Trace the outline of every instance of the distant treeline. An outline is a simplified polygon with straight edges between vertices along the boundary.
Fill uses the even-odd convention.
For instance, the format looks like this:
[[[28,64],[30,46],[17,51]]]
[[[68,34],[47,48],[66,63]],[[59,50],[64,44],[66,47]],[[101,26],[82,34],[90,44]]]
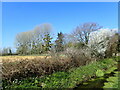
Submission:
[[[13,53],[11,48],[4,48],[0,51],[1,55],[26,55],[41,54],[53,52],[54,53],[63,52],[67,50],[68,48],[72,48],[83,49],[88,48],[92,51],[91,55],[102,55],[104,56],[111,53],[120,52],[120,34],[119,34],[113,30],[104,30],[100,32],[97,32],[97,31],[102,29],[102,27],[98,25],[100,24],[95,23],[91,22],[93,23],[85,23],[81,25],[79,25],[69,34],[64,34],[61,32],[57,33],[57,38],[53,38],[56,37],[52,32],[52,28],[51,24],[41,24],[41,25],[36,27],[32,30],[25,32],[18,33],[16,36],[15,41],[16,52],[14,53]],[[100,35],[97,35],[98,34]]]

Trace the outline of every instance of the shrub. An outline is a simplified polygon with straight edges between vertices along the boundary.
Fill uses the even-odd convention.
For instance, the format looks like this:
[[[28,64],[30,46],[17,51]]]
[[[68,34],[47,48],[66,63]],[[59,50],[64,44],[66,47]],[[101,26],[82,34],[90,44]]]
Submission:
[[[90,55],[90,52],[86,49],[88,48],[82,49],[68,48],[67,49],[65,53],[66,56],[72,61],[75,66],[86,65],[84,64],[88,63],[93,60]]]
[[[71,63],[71,60],[67,58],[61,58],[57,59],[53,58],[45,58],[47,59],[41,58],[35,58],[37,59],[33,59],[29,60],[30,59],[22,60],[18,61],[10,62],[8,58],[8,62],[7,62],[3,60],[2,68],[2,72],[3,80],[6,80],[4,79],[11,81],[12,81],[17,78],[18,79],[24,78],[27,77],[33,77],[36,76],[34,77],[38,76],[36,77],[44,76],[46,74],[50,74],[57,71],[65,71],[71,68],[71,67],[75,67],[75,63],[74,65],[72,61]]]

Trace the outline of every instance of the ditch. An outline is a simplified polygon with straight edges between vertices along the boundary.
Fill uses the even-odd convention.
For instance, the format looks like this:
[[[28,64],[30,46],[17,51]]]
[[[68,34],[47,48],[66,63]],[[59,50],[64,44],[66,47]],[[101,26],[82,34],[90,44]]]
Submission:
[[[84,82],[81,83],[74,88],[74,89],[87,88],[103,88],[105,82],[107,82],[107,80],[106,79],[112,76],[114,76],[115,73],[114,72],[119,70],[117,69],[113,71],[109,74],[104,74],[104,76],[100,77],[92,78],[91,80]]]
[[[98,77],[92,77],[90,80],[82,82],[79,84],[74,88],[73,87],[74,90],[82,88],[98,88],[102,89],[104,85],[105,82],[109,82],[106,80],[110,77],[114,76],[115,74],[115,72],[120,72],[118,71],[120,70],[116,69],[114,70],[110,73],[104,74],[104,76]],[[119,61],[118,64],[119,66]]]

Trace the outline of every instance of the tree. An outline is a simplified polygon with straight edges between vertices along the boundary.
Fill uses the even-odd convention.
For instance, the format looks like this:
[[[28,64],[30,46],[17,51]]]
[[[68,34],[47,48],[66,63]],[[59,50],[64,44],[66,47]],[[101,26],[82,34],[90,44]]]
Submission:
[[[9,55],[12,55],[12,50],[13,49],[9,48]]]
[[[30,41],[32,37],[31,37],[29,32],[22,32],[16,35],[16,37],[15,45],[16,45],[18,55],[19,54],[24,54],[24,55],[28,54]]]
[[[65,50],[69,47],[70,48],[71,47],[75,47],[76,40],[72,34],[64,34],[63,43],[64,41],[64,50]]]
[[[2,52],[3,57],[4,55],[8,55],[9,53],[9,48],[4,48],[3,47]]]
[[[119,53],[120,51],[120,33],[118,33],[118,42],[117,49]]]
[[[15,41],[15,45],[17,49],[17,53],[20,54],[25,54],[23,55],[30,54],[40,54],[42,51],[42,46],[44,42],[43,38],[44,38],[46,34],[50,34],[52,28],[50,24],[46,23],[44,24],[42,24],[36,27],[32,30],[26,32],[22,32],[16,35]]]
[[[45,24],[42,24],[36,27],[33,31],[34,32],[33,37],[34,37],[32,41],[33,45],[33,47],[32,51],[36,54],[40,54],[44,52],[44,43],[45,43],[43,39],[47,37],[46,36],[47,34],[51,35],[52,28],[51,24],[47,23],[43,23]]]
[[[107,58],[108,57],[112,57],[114,53],[115,57],[118,52],[118,50],[119,46],[118,48],[119,43],[118,38],[119,38],[119,34],[117,32],[116,34],[112,36],[109,40],[107,48],[105,52]]]
[[[0,56],[2,56],[2,49],[0,47]]]
[[[77,28],[73,31],[73,35],[75,39],[76,37],[77,42],[81,42],[85,44],[86,45],[87,45],[89,40],[89,36],[91,32],[99,30],[101,27],[102,26],[100,26],[96,23],[85,23],[83,24],[76,27]]]
[[[106,54],[105,54],[107,49],[110,45],[110,43],[109,43],[112,37],[115,35],[116,31],[115,29],[110,30],[112,29],[100,29],[100,30],[90,33],[89,38],[88,47],[89,47],[91,51],[91,55],[97,57],[101,57],[99,58],[104,57],[106,56]]]
[[[4,55],[2,56],[7,55],[12,55],[12,49],[9,47],[1,49],[1,55]]]
[[[63,41],[64,36],[62,32],[61,32],[57,34],[59,35],[58,36],[56,42],[55,40],[56,45],[55,43],[56,52],[59,52],[64,50]]]
[[[52,46],[51,42],[52,38],[51,39],[50,34],[46,34],[43,40],[44,40],[44,48],[45,52],[50,51],[50,49]]]

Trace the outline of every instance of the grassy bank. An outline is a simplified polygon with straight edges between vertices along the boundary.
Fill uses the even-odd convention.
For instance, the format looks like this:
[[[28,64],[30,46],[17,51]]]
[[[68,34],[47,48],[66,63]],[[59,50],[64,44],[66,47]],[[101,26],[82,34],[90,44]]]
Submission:
[[[13,83],[12,81],[11,85],[6,83],[4,80],[4,87],[9,88],[73,88],[78,84],[84,81],[91,79],[92,77],[96,77],[98,75],[99,77],[99,70],[101,75],[101,71],[103,73],[110,73],[110,70],[113,70],[117,68],[117,63],[116,61],[120,59],[120,57],[116,57],[118,58],[111,58],[102,60],[88,64],[88,65],[75,68],[73,68],[66,72],[56,72],[50,75],[47,75],[40,78],[35,77],[27,78],[20,80],[15,79]]]

